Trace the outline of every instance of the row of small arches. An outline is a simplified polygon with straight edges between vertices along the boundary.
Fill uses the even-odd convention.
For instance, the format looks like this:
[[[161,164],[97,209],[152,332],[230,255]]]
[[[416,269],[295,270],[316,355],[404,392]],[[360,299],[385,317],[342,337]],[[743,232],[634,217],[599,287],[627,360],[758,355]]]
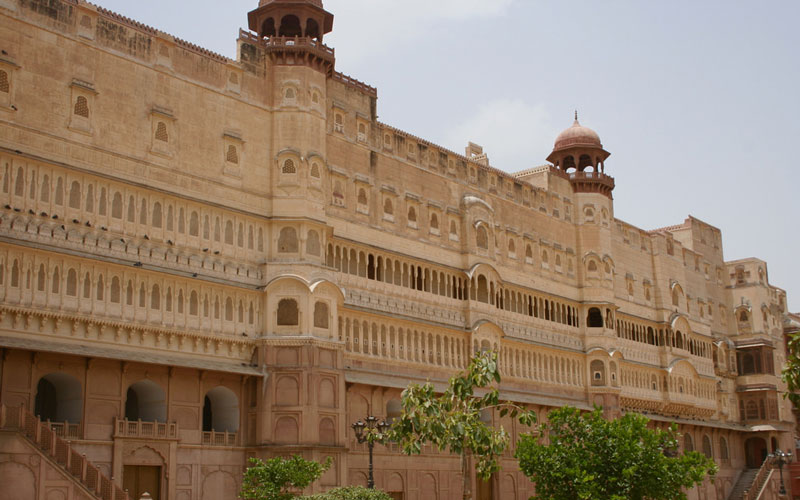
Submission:
[[[700,451],[708,458],[715,458],[711,437],[707,434],[702,435],[702,446]],[[718,458],[726,463],[729,459],[729,451],[727,439],[720,435],[718,449],[719,451]],[[694,439],[690,433],[685,433],[683,441],[683,448],[684,453],[692,451],[695,451]]]
[[[527,349],[507,347],[503,347],[499,357],[499,362],[504,376],[523,378],[540,382],[580,387],[584,386],[584,369],[581,361],[574,359]]]
[[[264,232],[262,227],[257,227],[252,223],[230,219],[226,217],[180,207],[176,209],[171,203],[165,204],[132,194],[125,196],[121,190],[109,191],[104,185],[95,190],[94,183],[82,183],[77,180],[68,181],[68,189],[62,176],[55,176],[55,185],[51,185],[51,176],[45,173],[41,174],[41,182],[36,181],[38,172],[32,168],[27,178],[24,167],[18,167],[12,180],[12,169],[6,163],[3,173],[2,189],[4,193],[19,197],[25,197],[27,183],[29,198],[37,202],[34,211],[51,210],[50,203],[70,209],[91,213],[145,226],[145,232],[150,229],[163,229],[195,237],[201,237],[205,240],[253,250],[264,251]]]
[[[646,326],[629,321],[617,319],[616,324],[617,337],[625,339],[656,346],[666,346],[689,351],[693,355],[710,359],[713,357],[713,346],[711,343],[692,338],[691,335],[684,334],[679,330],[673,330],[670,328],[656,330],[650,326]]]
[[[346,352],[427,364],[446,367],[463,368],[468,355],[469,343],[465,340],[451,335],[428,332],[373,322],[345,316],[339,318],[339,337],[345,344]]]
[[[663,387],[669,392],[681,394],[686,394],[704,399],[716,400],[715,386],[715,382],[707,383],[693,380],[693,379],[678,375],[671,375],[665,378]]]
[[[297,174],[299,169],[297,159],[289,158],[282,161],[280,171],[282,175],[289,175],[293,176]],[[312,162],[309,170],[309,174],[312,178],[319,179],[321,178],[321,170],[318,162]]]
[[[161,283],[148,283],[138,278],[122,278],[116,275],[109,276],[101,272],[85,272],[80,280],[81,273],[77,268],[41,263],[37,266],[33,262],[26,273],[27,288],[34,288],[38,292],[63,295],[67,297],[80,297],[108,303],[145,308],[155,311],[182,314],[187,313],[191,316],[199,316],[254,326],[258,312],[256,302],[250,298],[237,297],[217,292],[207,292],[190,289],[185,292],[183,287],[177,285],[173,294],[173,285]],[[5,262],[0,261],[0,285],[6,284],[13,288],[20,288],[23,274],[19,259],[11,259],[7,271]],[[5,283],[6,271],[9,275],[9,281]],[[34,275],[31,284],[31,269]]]
[[[514,290],[498,284],[481,273],[468,279],[466,275],[459,275],[413,264],[396,258],[385,257],[347,247],[339,244],[335,245],[331,243],[328,247],[326,264],[340,272],[457,300],[473,300],[493,305],[498,309],[551,321],[578,328],[580,323],[576,307],[553,300]]]
[[[298,303],[295,299],[288,298],[284,298],[279,300],[276,313],[276,322],[278,326],[300,326],[300,309]],[[313,317],[313,326],[316,328],[321,328],[325,329],[329,328],[330,319],[328,303],[322,301],[316,301],[314,304]]]
[[[83,392],[81,383],[74,376],[61,372],[53,372],[43,376],[38,380],[34,404],[34,413],[43,421],[79,424],[83,419]],[[165,391],[160,385],[150,379],[143,379],[129,385],[125,393],[124,418],[130,421],[141,421],[165,423],[167,419],[167,404]],[[206,392],[204,398],[202,431],[237,432],[239,428],[239,400],[235,393],[226,387],[219,385]]]

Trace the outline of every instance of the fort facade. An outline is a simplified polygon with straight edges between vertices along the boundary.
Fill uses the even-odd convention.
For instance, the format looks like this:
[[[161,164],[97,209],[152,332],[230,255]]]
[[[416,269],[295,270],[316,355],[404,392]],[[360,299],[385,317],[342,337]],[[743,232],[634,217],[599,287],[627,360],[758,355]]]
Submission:
[[[646,231],[625,222],[615,214],[613,164],[597,133],[575,122],[557,137],[547,164],[511,175],[493,168],[480,146],[470,143],[462,155],[377,121],[377,90],[335,70],[335,52],[322,42],[334,22],[319,0],[261,0],[238,37],[235,61],[81,0],[0,0],[0,463],[0,482],[29,499],[117,498],[125,488],[136,498],[146,490],[157,500],[235,499],[247,459],[297,453],[311,459],[335,461],[315,489],[366,482],[368,454],[349,426],[369,414],[389,419],[399,415],[401,391],[411,382],[432,381],[440,387],[480,349],[500,352],[503,397],[534,408],[543,420],[554,406],[602,407],[610,417],[630,410],[648,415],[657,427],[679,424],[682,447],[711,455],[720,466],[718,478],[690,491],[690,498],[724,500],[774,449],[793,449],[795,420],[778,374],[786,356],[782,332],[787,316],[785,292],[769,283],[766,263],[758,259],[724,261],[720,229],[692,217],[675,226]],[[459,460],[426,447],[422,456],[404,457],[395,446],[376,446],[375,483],[397,499],[460,499]],[[512,449],[501,459],[502,471],[476,486],[476,499],[525,499],[535,490],[518,468]],[[486,414],[487,421],[506,427],[514,441],[523,430],[509,419]]]

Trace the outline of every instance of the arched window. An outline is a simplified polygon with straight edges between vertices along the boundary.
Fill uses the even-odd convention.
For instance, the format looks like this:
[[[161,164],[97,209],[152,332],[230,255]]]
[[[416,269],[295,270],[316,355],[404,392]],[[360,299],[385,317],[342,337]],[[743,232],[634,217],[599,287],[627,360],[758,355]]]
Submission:
[[[97,277],[97,292],[95,296],[96,300],[103,300],[103,296],[105,291],[105,286],[103,282],[103,276],[102,274]]]
[[[284,98],[287,100],[295,100],[297,95],[295,89],[292,87],[287,87],[284,92]]]
[[[162,142],[169,142],[169,137],[166,125],[162,120],[157,123],[155,134],[155,139]]]
[[[589,309],[587,316],[587,326],[592,327],[603,328],[603,318],[600,309],[594,307]]]
[[[280,230],[278,244],[278,252],[283,253],[294,253],[298,252],[298,239],[296,229],[293,227],[284,227]]]
[[[207,392],[204,399],[202,431],[207,432],[213,431],[218,432],[237,432],[239,428],[240,412],[238,399],[235,393],[226,387],[218,386]]]
[[[283,163],[281,171],[282,174],[296,174],[297,170],[294,161],[291,159],[286,159]]]
[[[85,118],[89,118],[89,110],[87,98],[83,96],[78,96],[75,103],[74,108],[74,114],[81,117]]]
[[[334,117],[334,128],[335,132],[342,133],[344,132],[344,121],[343,117],[341,113],[336,113]]]
[[[199,235],[199,220],[197,211],[192,211],[190,215],[189,222],[189,235],[195,237]]]
[[[368,202],[365,189],[363,188],[359,188],[357,200],[358,204],[363,205],[367,205]]]
[[[720,458],[724,461],[730,460],[729,459],[729,454],[727,441],[724,437],[720,437],[719,442],[719,452]]]
[[[115,192],[113,197],[111,214],[113,218],[120,219],[122,218],[122,213],[123,209],[122,204],[122,197],[119,192]]]
[[[327,303],[320,301],[315,302],[314,315],[314,326],[318,328],[323,328],[327,329],[329,326],[329,309]]]
[[[233,164],[239,164],[239,156],[237,150],[235,146],[229,143],[226,154],[226,161]]]
[[[440,229],[439,228],[439,224],[438,217],[436,213],[432,213],[431,215],[430,224],[430,228],[436,230]]]
[[[509,255],[514,256],[515,256],[516,252],[515,247],[515,243],[513,239],[509,239],[508,248]]]
[[[391,199],[387,198],[386,197],[384,204],[384,214],[389,215],[393,215],[393,205]]]
[[[476,243],[477,247],[484,250],[488,249],[488,233],[485,227],[482,225],[477,227],[476,234]]]
[[[155,228],[162,228],[162,210],[160,202],[155,202],[153,206],[152,215],[152,226]]]
[[[450,231],[449,231],[452,238],[457,238],[458,235],[456,222],[452,219],[450,222]]]
[[[79,209],[81,201],[81,189],[80,185],[77,181],[73,181],[71,184],[68,203],[69,208]]]
[[[150,380],[142,380],[131,385],[128,389],[126,394],[125,411],[125,418],[128,420],[142,420],[148,422],[166,422],[166,399],[164,390],[157,384]]]
[[[81,383],[74,377],[63,373],[52,373],[42,377],[37,384],[37,390],[35,398],[35,414],[45,421],[64,422],[76,424],[81,422],[83,403]]]
[[[705,456],[709,458],[713,458],[713,451],[711,439],[707,434],[703,436],[702,445],[702,451]]]
[[[115,304],[119,304],[120,289],[119,280],[115,275],[111,280],[111,302]]]
[[[409,207],[408,214],[408,222],[411,223],[416,223],[417,221],[417,217],[415,208],[412,206],[413,207]]]
[[[319,256],[321,246],[318,232],[313,230],[309,230],[307,234],[306,250],[309,255]]]
[[[688,434],[688,433],[684,435],[684,453],[692,451],[694,451],[694,447],[693,440],[690,434]]]
[[[226,244],[233,245],[234,239],[234,234],[233,223],[230,219],[225,222],[225,230],[224,241]]]
[[[590,362],[591,384],[594,386],[600,386],[605,385],[606,377],[606,372],[605,363],[601,360],[594,360]]]
[[[233,304],[232,300],[229,296],[225,302],[225,320],[228,321],[233,321],[234,312],[233,311]]]
[[[341,182],[337,179],[334,183],[333,194],[332,192],[333,199],[333,203],[340,206],[344,206],[344,193]]]
[[[488,291],[488,285],[486,277],[480,274],[477,281],[477,300],[481,302],[487,303],[489,302]]]
[[[0,70],[0,92],[5,93],[10,93],[10,83],[7,71]]]
[[[297,326],[299,323],[299,313],[297,301],[293,299],[281,299],[278,304],[277,315],[277,324],[280,326]]]

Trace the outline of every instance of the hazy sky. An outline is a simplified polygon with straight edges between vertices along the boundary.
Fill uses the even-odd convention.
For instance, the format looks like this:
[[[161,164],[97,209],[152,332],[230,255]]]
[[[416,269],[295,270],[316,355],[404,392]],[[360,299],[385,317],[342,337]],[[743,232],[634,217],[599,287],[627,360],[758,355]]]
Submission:
[[[689,213],[721,229],[726,260],[755,256],[768,261],[770,282],[787,290],[790,310],[800,311],[800,267],[795,260],[800,244],[797,195],[800,185],[800,79],[800,29],[800,1],[762,1],[521,0],[324,0],[325,8],[335,15],[334,30],[324,41],[336,49],[337,70],[377,87],[379,120],[461,153],[469,139],[484,146],[494,167],[511,172],[543,164],[557,134],[572,123],[572,111],[577,108],[582,124],[596,129],[610,155],[605,171],[616,178],[615,216],[646,230],[682,222]],[[235,37],[258,0],[98,0],[100,5],[227,56],[235,57]]]

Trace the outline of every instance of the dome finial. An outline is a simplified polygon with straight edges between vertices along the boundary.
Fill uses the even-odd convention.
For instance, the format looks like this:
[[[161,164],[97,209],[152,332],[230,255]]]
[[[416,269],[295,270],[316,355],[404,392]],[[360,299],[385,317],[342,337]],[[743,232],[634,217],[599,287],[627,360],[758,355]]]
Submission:
[[[578,113],[576,108],[574,115],[575,123],[578,123]]]

